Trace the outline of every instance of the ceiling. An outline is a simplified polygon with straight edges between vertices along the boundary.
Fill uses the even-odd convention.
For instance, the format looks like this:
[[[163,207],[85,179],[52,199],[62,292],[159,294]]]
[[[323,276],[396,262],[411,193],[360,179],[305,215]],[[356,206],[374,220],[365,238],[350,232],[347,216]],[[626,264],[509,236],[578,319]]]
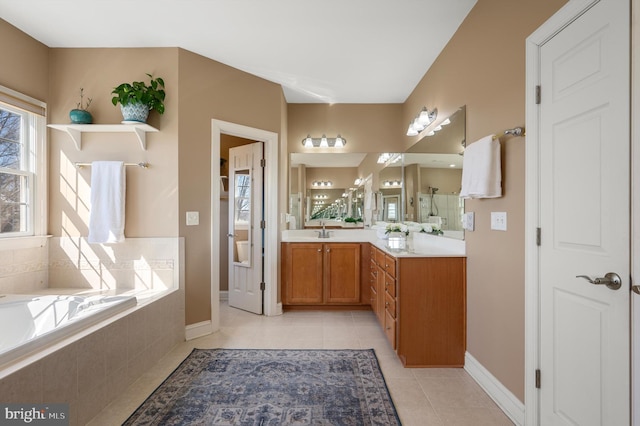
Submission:
[[[0,0],[0,17],[51,48],[112,47],[180,47],[281,85],[288,103],[401,103],[405,101],[450,39],[476,2],[472,0],[327,0],[313,2],[301,0]]]

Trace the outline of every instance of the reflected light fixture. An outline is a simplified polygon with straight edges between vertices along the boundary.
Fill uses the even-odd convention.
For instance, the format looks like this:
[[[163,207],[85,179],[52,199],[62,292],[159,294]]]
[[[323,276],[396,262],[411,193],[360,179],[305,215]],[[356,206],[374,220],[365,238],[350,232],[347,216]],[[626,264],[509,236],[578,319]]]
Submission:
[[[313,138],[308,134],[302,141],[302,145],[306,148],[343,148],[346,144],[346,140],[339,133],[336,138],[328,137],[324,134],[319,138]]]
[[[360,178],[356,178],[354,182],[354,185],[359,185],[361,184],[363,180]]]
[[[401,185],[401,181],[397,180],[387,180],[383,182],[383,187],[400,187]]]
[[[400,160],[400,154],[396,153],[381,153],[378,158],[377,161],[378,164],[386,164],[386,165],[394,163]]]
[[[315,181],[312,183],[312,187],[330,187],[332,186],[332,182],[330,181]]]

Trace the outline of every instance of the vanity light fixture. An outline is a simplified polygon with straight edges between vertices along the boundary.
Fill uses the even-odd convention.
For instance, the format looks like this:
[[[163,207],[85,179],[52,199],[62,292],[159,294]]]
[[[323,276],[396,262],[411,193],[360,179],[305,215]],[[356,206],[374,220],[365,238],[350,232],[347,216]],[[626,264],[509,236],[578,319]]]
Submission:
[[[356,178],[354,182],[354,185],[358,186],[362,183],[363,179],[361,178]]]
[[[323,134],[321,138],[313,138],[309,135],[302,140],[302,145],[306,148],[343,148],[346,144],[346,140],[339,133],[336,138],[327,137]]]
[[[312,183],[312,187],[330,187],[332,186],[332,182],[330,181],[315,181]]]
[[[432,123],[434,122],[437,116],[437,108],[430,111],[424,106],[418,114],[410,123],[407,130],[407,136],[416,136],[425,129]]]
[[[328,199],[328,195],[324,194],[319,194],[314,196],[314,199]]]

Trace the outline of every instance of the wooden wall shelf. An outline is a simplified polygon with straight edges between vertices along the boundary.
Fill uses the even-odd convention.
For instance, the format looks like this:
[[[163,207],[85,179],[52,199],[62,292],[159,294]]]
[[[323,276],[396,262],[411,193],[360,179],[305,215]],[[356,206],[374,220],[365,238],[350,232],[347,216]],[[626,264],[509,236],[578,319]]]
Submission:
[[[136,135],[142,150],[146,150],[146,132],[158,132],[158,129],[144,123],[135,124],[130,124],[49,124],[48,127],[65,132],[70,136],[78,150],[82,150],[82,133],[133,133]]]

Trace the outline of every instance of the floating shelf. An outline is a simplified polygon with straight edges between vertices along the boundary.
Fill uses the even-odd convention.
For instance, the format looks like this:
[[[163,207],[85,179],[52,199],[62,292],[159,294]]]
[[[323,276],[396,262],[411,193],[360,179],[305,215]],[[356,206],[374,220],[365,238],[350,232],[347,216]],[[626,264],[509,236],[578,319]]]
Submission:
[[[158,129],[144,123],[135,124],[51,124],[47,127],[66,132],[70,136],[78,150],[82,150],[82,133],[135,133],[140,144],[142,150],[146,150],[146,132],[158,132]]]

